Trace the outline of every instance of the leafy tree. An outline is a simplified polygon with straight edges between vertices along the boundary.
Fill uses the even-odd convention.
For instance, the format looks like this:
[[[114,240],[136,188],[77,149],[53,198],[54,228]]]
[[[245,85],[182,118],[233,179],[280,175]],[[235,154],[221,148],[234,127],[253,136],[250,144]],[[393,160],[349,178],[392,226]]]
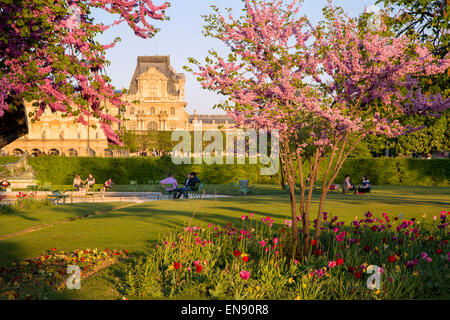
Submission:
[[[297,0],[287,5],[281,0],[269,2],[256,0],[246,0],[242,18],[235,18],[230,9],[226,17],[213,5],[214,13],[206,16],[205,35],[218,39],[228,47],[230,52],[227,57],[222,57],[213,49],[202,64],[191,58],[190,62],[197,66],[196,75],[204,88],[223,94],[229,99],[221,106],[242,126],[270,131],[278,130],[280,135],[281,159],[290,194],[294,256],[299,240],[297,220],[302,220],[303,254],[307,254],[310,244],[310,216],[312,193],[316,181],[321,181],[322,189],[317,218],[315,222],[315,240],[318,247],[323,213],[326,197],[344,162],[363,138],[370,135],[394,137],[409,133],[415,130],[412,126],[403,125],[397,120],[400,116],[411,114],[423,115],[438,114],[450,107],[450,99],[445,99],[439,94],[424,95],[416,78],[424,74],[433,75],[445,71],[450,65],[450,55],[443,59],[436,59],[427,47],[419,45],[412,47],[410,39],[405,36],[396,38],[383,23],[377,28],[369,29],[365,19],[360,21],[347,17],[341,9],[332,7],[331,1],[324,11],[326,20],[315,27],[304,17],[300,17]],[[300,183],[300,203],[298,207],[294,184],[298,176]],[[304,177],[302,167],[309,165],[310,177]],[[320,169],[324,161],[324,170]]]

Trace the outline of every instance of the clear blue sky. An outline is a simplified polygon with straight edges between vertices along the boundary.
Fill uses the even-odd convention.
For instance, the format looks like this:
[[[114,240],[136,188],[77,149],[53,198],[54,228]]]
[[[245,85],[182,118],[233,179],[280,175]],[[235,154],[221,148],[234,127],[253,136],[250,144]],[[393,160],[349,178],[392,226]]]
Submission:
[[[224,99],[213,93],[202,89],[194,76],[184,71],[183,66],[188,64],[187,57],[193,57],[200,61],[207,55],[208,49],[213,48],[219,51],[225,52],[222,44],[217,40],[203,37],[202,32],[204,22],[200,15],[211,13],[210,5],[215,5],[220,8],[231,7],[236,11],[243,8],[242,0],[169,0],[171,7],[166,11],[171,20],[154,24],[162,29],[154,38],[145,40],[136,36],[125,23],[112,28],[98,39],[102,42],[110,42],[118,35],[122,40],[113,48],[108,50],[107,58],[112,63],[107,69],[107,73],[111,77],[113,85],[120,89],[124,87],[128,89],[136,64],[136,58],[141,55],[170,55],[172,65],[176,71],[185,73],[186,77],[185,98],[188,103],[186,109],[188,113],[193,113],[194,108],[199,113],[224,113],[220,110],[213,109],[214,105]],[[304,0],[301,15],[306,15],[314,24],[323,19],[322,9],[326,4],[327,0]],[[373,4],[376,0],[334,0],[333,5],[342,7],[350,16],[356,16],[363,12],[365,7]],[[107,23],[113,22],[113,17],[105,13],[97,11],[93,14],[98,20]],[[154,4],[160,4],[164,0],[154,0]]]

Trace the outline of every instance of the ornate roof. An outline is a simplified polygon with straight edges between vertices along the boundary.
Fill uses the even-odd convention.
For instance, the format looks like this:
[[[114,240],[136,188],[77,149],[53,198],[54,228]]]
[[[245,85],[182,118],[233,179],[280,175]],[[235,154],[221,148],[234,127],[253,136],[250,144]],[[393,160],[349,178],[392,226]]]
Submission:
[[[181,73],[177,73],[170,65],[170,56],[139,56],[137,59],[137,65],[134,74],[130,83],[129,94],[138,94],[138,80],[142,73],[146,73],[150,69],[154,68],[165,76],[168,80],[168,90],[170,94],[174,95],[178,95],[179,93],[175,86],[175,82],[185,82],[185,75]]]

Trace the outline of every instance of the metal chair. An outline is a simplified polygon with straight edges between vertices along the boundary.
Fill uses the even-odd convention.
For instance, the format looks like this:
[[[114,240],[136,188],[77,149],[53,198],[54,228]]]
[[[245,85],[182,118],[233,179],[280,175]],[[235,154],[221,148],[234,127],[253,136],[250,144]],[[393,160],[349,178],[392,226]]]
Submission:
[[[252,187],[249,187],[249,180],[239,180],[239,192],[241,192],[245,195],[246,195],[250,192]]]
[[[164,199],[166,197],[168,199],[170,199],[170,196],[174,194],[174,190],[167,191],[169,190],[166,189],[170,189],[174,188],[174,185],[172,184],[164,184],[160,187],[162,195],[162,199]]]
[[[137,181],[130,181],[129,190],[129,192],[136,192],[137,188]]]

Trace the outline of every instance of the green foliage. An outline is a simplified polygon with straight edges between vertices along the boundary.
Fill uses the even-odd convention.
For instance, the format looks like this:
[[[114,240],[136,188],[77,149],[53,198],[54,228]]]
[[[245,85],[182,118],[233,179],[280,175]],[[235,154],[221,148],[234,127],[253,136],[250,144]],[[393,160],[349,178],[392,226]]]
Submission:
[[[401,185],[420,185],[424,186],[439,185],[446,186],[450,185],[450,161],[446,159],[432,159],[428,160],[416,159],[386,158],[381,158],[377,159],[350,159],[345,162],[340,173],[337,178],[336,182],[341,183],[347,174],[351,176],[354,183],[358,183],[362,175],[367,175],[372,184]]]
[[[202,182],[209,184],[228,184],[241,179],[248,179],[251,184],[277,184],[279,180],[278,176],[261,176],[260,171],[261,165],[231,165],[205,164],[177,165],[173,164],[169,156],[157,157],[108,158],[88,157],[65,157],[43,156],[30,159],[30,163],[36,173],[38,180],[51,182],[55,185],[71,185],[76,174],[80,174],[84,179],[89,173],[93,174],[99,184],[111,177],[115,184],[129,184],[129,181],[136,181],[140,184],[147,184],[149,180],[159,180],[165,178],[170,171],[178,181],[183,181],[187,173],[193,171],[197,172]],[[420,159],[380,158],[365,159],[361,158],[348,158],[344,164],[337,178],[336,183],[341,183],[345,175],[349,174],[356,184],[362,175],[367,175],[373,184],[412,185],[437,185],[446,186],[450,185],[450,159],[434,159],[428,160]],[[1,157],[0,163],[14,161],[18,158],[8,157]],[[319,176],[322,176],[327,161],[323,161],[319,169]],[[307,162],[304,166],[304,176],[309,175]]]
[[[19,193],[19,195],[12,207],[15,210],[22,210],[37,209],[45,206],[49,206],[53,205],[51,201],[48,199],[39,199],[35,197],[33,193]]]

